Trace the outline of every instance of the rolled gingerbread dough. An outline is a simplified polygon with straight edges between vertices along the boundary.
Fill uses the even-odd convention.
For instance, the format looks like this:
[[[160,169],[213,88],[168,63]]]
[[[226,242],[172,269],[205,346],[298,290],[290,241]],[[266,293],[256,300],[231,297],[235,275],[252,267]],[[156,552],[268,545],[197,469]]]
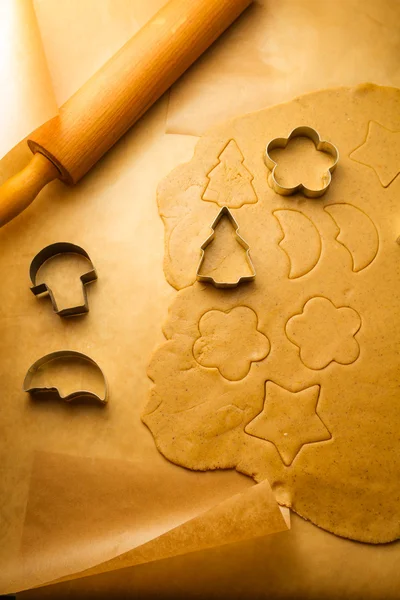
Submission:
[[[287,103],[238,118],[214,129],[200,139],[192,160],[174,170],[158,187],[159,211],[165,226],[165,276],[178,291],[164,327],[166,342],[154,352],[148,372],[154,383],[143,417],[163,455],[174,463],[194,470],[235,469],[259,481],[268,478],[279,502],[328,531],[352,539],[376,544],[400,538],[400,349],[400,246],[396,241],[400,233],[400,89],[365,84],[352,88],[334,88],[306,95]],[[293,128],[303,125],[312,126],[323,139],[336,145],[341,156],[328,191],[320,198],[310,199],[301,194],[283,197],[268,186],[268,171],[263,159],[266,144],[275,137],[287,137]],[[210,284],[195,282],[201,247],[221,206],[229,206],[249,247],[256,272],[256,280],[233,289],[217,289]],[[324,183],[329,161],[304,139],[276,152],[277,172],[286,186]],[[229,228],[221,227],[209,249],[208,264],[213,273],[228,262],[235,276],[240,274],[243,248],[233,245]]]

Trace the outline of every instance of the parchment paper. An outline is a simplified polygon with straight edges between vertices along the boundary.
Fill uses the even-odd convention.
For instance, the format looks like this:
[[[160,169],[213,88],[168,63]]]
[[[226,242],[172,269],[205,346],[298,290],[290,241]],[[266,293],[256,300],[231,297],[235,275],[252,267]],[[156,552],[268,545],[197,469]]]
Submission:
[[[31,0],[0,0],[0,132],[0,158],[34,129],[57,114],[58,110],[53,90],[34,9]]]
[[[109,59],[165,4],[167,0],[94,0],[33,0],[43,46],[50,72],[57,104],[61,106],[75,92]]]
[[[164,4],[166,0],[83,0],[1,0],[0,5],[0,158],[39,126],[57,114],[59,108],[96,71]]]
[[[348,541],[329,534],[292,514],[292,525],[291,530],[226,546],[193,553],[134,567],[127,568],[46,587],[21,594],[21,600],[39,600],[73,598],[97,599],[110,598],[180,599],[185,600],[203,598],[218,600],[229,598],[235,600],[247,598],[283,600],[293,599],[334,600],[338,598],[349,599],[397,600],[400,582],[398,545],[390,544],[379,547]]]
[[[26,504],[29,496],[33,455],[37,450],[108,460],[141,460],[150,465],[162,464],[149,432],[140,425],[139,416],[150,385],[144,372],[152,349],[162,338],[160,327],[173,294],[162,274],[163,232],[156,210],[155,193],[157,182],[176,165],[190,159],[197,138],[178,135],[164,135],[167,104],[165,97],[75,189],[69,190],[57,182],[50,185],[24,214],[0,231],[0,298],[0,357],[2,434],[0,438],[0,558],[3,589],[8,586],[11,567],[15,568],[23,533]],[[269,595],[317,598],[342,595],[367,598],[397,597],[399,544],[375,548],[338,539],[294,517],[292,531],[143,565],[121,569],[25,593],[20,597],[97,597],[102,595],[136,593],[144,597],[192,597],[196,595],[218,597],[229,589],[234,597]],[[63,102],[126,38],[117,44],[118,33],[111,33],[113,24],[128,36],[129,10],[136,4],[145,21],[152,3],[132,0],[96,0],[94,10],[90,1],[69,0],[62,3],[43,0],[35,4],[57,103]],[[103,412],[57,404],[31,404],[20,388],[27,367],[40,355],[67,346],[88,353],[104,367],[112,390],[109,407]],[[101,277],[89,293],[91,313],[84,319],[66,323],[54,315],[46,301],[42,304],[29,293],[28,266],[33,255],[48,242],[70,240],[87,248]],[[349,13],[369,47],[363,46],[361,54],[370,60],[356,64],[342,60],[336,83],[353,82],[354,73],[375,59],[371,57],[382,43],[380,71],[374,78],[377,82],[398,85],[398,55],[391,32],[396,25],[397,3],[375,3],[369,17],[358,19],[356,11]],[[324,33],[311,29],[303,41],[303,47],[327,35],[334,22],[334,46],[322,48],[310,71],[315,82],[325,83],[326,71],[321,52],[334,56],[336,43],[348,26],[344,9],[343,19],[324,22]],[[254,89],[262,107],[291,94],[289,78],[271,68],[266,75],[277,95],[264,97],[265,76],[254,78]],[[298,49],[292,40],[298,32],[295,14],[288,9],[280,27],[293,25],[293,33],[279,39],[275,54],[296,65]],[[31,154],[22,146],[13,150],[0,164],[0,182],[26,164]],[[226,473],[234,494],[239,485],[246,491],[249,482],[234,473]],[[226,88],[220,88],[214,98],[217,107],[226,106]],[[387,12],[379,37],[370,43],[371,27],[380,29],[381,12]],[[192,104],[203,130],[204,96],[200,104]],[[246,34],[248,56],[253,52],[254,36]],[[73,17],[88,6],[85,23]],[[215,493],[220,474],[214,473],[210,494]],[[307,91],[305,72],[301,73],[305,85],[298,84],[298,91]],[[280,4],[271,4],[271,14],[278,14]],[[80,31],[72,43],[67,31]],[[45,15],[52,9],[58,26]],[[349,6],[344,2],[329,4],[331,13],[337,4]],[[236,90],[229,98],[229,105],[238,95]],[[91,43],[96,44],[96,52],[89,52]],[[70,5],[69,21],[63,18]],[[242,106],[234,112],[254,108]],[[189,131],[182,120],[181,131]],[[231,116],[228,109],[221,117]],[[69,56],[75,60],[69,68]],[[311,20],[315,9],[309,9]]]
[[[286,101],[305,92],[338,85],[352,85],[365,81],[400,87],[400,3],[394,0],[257,0],[228,31],[203,57],[199,59],[171,89],[167,126],[167,132],[200,135],[213,125],[234,116]]]
[[[146,376],[148,355],[161,335],[160,327],[171,293],[162,276],[162,232],[154,200],[157,181],[173,167],[171,147],[163,136],[166,105],[164,99],[145,121],[123,140],[119,155],[114,153],[107,168],[107,157],[97,169],[106,179],[93,173],[82,187],[70,191],[57,182],[45,190],[36,201],[37,210],[29,212],[0,232],[2,248],[0,270],[3,280],[0,310],[0,373],[3,381],[1,457],[1,591],[13,591],[96,565],[153,538],[253,484],[235,473],[219,473],[201,480],[201,494],[192,497],[193,475],[169,464],[159,455],[148,432],[139,417],[150,383]],[[50,562],[42,539],[37,547],[29,544],[31,530],[44,521],[31,508],[24,525],[25,506],[32,507],[45,493],[58,499],[52,512],[49,496],[38,506],[45,506],[48,520],[56,515],[56,522],[66,522],[69,504],[61,493],[35,479],[38,472],[62,488],[66,472],[65,464],[38,465],[37,457],[31,474],[33,457],[36,450],[62,452],[83,457],[83,472],[93,466],[93,457],[108,459],[128,459],[141,468],[132,471],[131,479],[142,481],[141,492],[145,490],[143,473],[162,467],[162,482],[173,481],[176,472],[179,482],[172,507],[162,504],[157,517],[145,523],[130,520],[133,515],[123,503],[122,517],[111,491],[102,505],[91,543],[85,544],[81,534],[79,518],[71,518],[67,531],[69,544],[57,535],[58,527],[46,529],[55,533]],[[133,1],[107,2],[51,2],[44,0],[35,3],[40,29],[40,35],[50,68],[57,103],[61,104],[161,6],[163,1],[143,3]],[[99,280],[89,292],[91,311],[87,317],[66,322],[54,315],[48,300],[38,301],[29,292],[28,268],[31,260],[38,250],[49,243],[62,239],[73,241],[87,249],[99,273]],[[112,391],[109,405],[103,410],[95,406],[74,406],[51,402],[32,402],[22,391],[22,381],[27,368],[39,357],[61,348],[79,349],[97,360],[104,370]],[[0,162],[0,179],[4,180],[27,163],[30,154],[22,143]],[[176,137],[171,140],[178,149],[177,161],[185,160],[195,140]],[[96,483],[103,489],[116,490],[100,467],[103,476]],[[138,506],[148,505],[148,491],[138,496]],[[67,288],[79,292],[80,283],[69,279]],[[22,7],[35,19],[32,5],[26,0]],[[181,500],[192,498],[190,510],[185,510]],[[115,539],[115,530],[126,532],[123,541]],[[24,539],[22,563],[19,553],[20,539]],[[83,212],[71,210],[71,202],[78,204]],[[63,216],[65,210],[71,219],[69,227]],[[127,535],[134,528],[136,539]],[[31,67],[30,75],[37,72],[38,67]],[[18,254],[13,248],[18,238]],[[96,311],[96,294],[100,302]],[[82,228],[78,233],[77,218]],[[28,22],[22,18],[27,31]]]
[[[126,461],[84,458],[52,453],[38,452],[34,459],[21,548],[21,567],[17,589],[36,586],[59,578],[69,579],[188,552],[285,530],[287,526],[267,481],[255,487],[249,480],[247,489],[236,494],[228,473],[221,474],[216,488],[210,493],[214,482],[212,473],[202,474],[174,468],[166,462],[150,466],[144,461]],[[242,482],[237,479],[237,490],[242,489]]]
[[[3,434],[0,439],[2,539],[0,551],[2,590],[15,589],[9,573],[19,572],[19,547],[23,532],[25,507],[30,494],[30,477],[33,453],[38,450],[100,459],[129,460],[140,464],[144,470],[165,467],[165,477],[180,469],[166,462],[157,451],[150,433],[139,419],[151,383],[145,374],[149,355],[162,336],[161,327],[172,293],[162,274],[163,235],[154,200],[157,180],[192,152],[194,139],[163,135],[166,104],[162,100],[153,110],[85,180],[82,185],[68,190],[58,181],[47,187],[36,201],[35,210],[29,210],[0,231],[0,271],[2,278],[2,299],[0,307],[0,359],[2,427]],[[55,315],[48,300],[35,298],[29,289],[29,264],[36,252],[54,240],[72,241],[86,249],[97,269],[99,280],[88,288],[90,311],[85,317],[64,320]],[[66,404],[62,402],[35,402],[22,392],[22,383],[26,370],[38,357],[63,348],[70,348],[87,354],[101,365],[109,382],[110,394],[108,406]],[[249,486],[248,480],[233,472],[207,475],[208,485],[203,486],[202,501],[194,506],[187,518],[193,517],[212,505],[220,482],[225,488],[227,497]],[[18,149],[2,162],[1,178],[15,168],[25,150]],[[182,497],[191,492],[193,473],[182,471],[179,490]],[[82,546],[89,554],[82,568],[95,565],[99,555],[95,545]],[[111,553],[101,554],[100,560],[106,560],[129,548],[114,543]],[[117,512],[110,508],[107,518],[112,532],[112,518],[118,519]],[[81,532],[77,524],[74,533],[78,544]],[[59,551],[58,556],[62,562],[65,555]],[[148,524],[149,533],[155,524]],[[186,520],[185,512],[178,518]],[[64,469],[59,469],[61,481]]]

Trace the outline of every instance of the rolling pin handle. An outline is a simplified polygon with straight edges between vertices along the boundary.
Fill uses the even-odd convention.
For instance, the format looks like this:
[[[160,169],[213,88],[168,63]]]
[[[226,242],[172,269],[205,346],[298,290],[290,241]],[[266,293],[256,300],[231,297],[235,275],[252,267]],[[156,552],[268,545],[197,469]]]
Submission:
[[[26,167],[21,171],[5,182],[0,188],[0,227],[6,224],[28,207],[32,202],[40,191],[51,181],[59,177],[60,173],[56,166],[42,154],[36,153]]]

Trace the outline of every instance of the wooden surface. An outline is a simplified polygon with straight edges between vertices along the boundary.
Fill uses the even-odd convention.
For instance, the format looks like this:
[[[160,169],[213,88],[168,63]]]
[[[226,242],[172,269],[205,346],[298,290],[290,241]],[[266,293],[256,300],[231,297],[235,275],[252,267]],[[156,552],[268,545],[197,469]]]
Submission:
[[[61,171],[63,180],[68,183],[76,183],[127,130],[170,86],[234,20],[250,4],[251,0],[171,0],[99,71],[61,108],[60,115],[39,128],[29,137],[28,144],[33,152],[39,151],[52,160]]]

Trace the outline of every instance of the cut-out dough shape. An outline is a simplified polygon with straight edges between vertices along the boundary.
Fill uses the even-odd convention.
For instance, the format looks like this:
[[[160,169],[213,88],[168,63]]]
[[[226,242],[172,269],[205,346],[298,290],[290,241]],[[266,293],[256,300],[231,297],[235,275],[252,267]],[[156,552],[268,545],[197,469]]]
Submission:
[[[334,361],[343,365],[351,364],[358,358],[360,351],[359,344],[354,337],[361,327],[361,318],[355,310],[349,307],[337,307],[328,299],[321,297],[314,297],[306,303],[301,314],[295,315],[288,320],[286,327],[286,333],[289,340],[294,344],[299,347],[301,359],[305,366],[311,369],[319,370],[324,368]]]
[[[365,212],[353,205],[346,203],[339,203],[335,204],[324,206],[325,211],[331,216],[338,228],[337,241],[348,250],[352,259],[352,268],[354,272],[358,272],[370,265],[375,258],[377,254],[379,246],[379,239],[377,229],[372,221]]]
[[[300,211],[288,209],[280,209],[273,212],[282,230],[283,237],[279,244],[289,259],[289,279],[296,279],[308,273],[315,267],[319,260],[321,253],[321,238],[317,229],[311,220],[305,214]]]
[[[314,129],[308,126],[299,126],[292,130],[287,138],[275,138],[268,142],[265,152],[265,163],[270,172],[268,182],[275,192],[284,196],[288,196],[301,191],[306,197],[315,198],[322,196],[327,190],[331,184],[332,174],[336,167],[339,160],[339,152],[335,145],[327,141],[322,140],[318,132]],[[324,169],[320,175],[318,184],[311,185],[304,181],[296,181],[296,183],[286,183],[285,179],[279,176],[279,164],[272,155],[273,151],[278,149],[282,150],[289,149],[290,145],[297,142],[299,138],[305,141],[311,140],[320,155],[319,158],[327,158]],[[298,157],[292,165],[293,171],[300,163]],[[300,157],[304,154],[300,151]]]
[[[201,246],[201,256],[196,275],[199,281],[211,283],[216,287],[223,288],[235,287],[243,282],[254,280],[256,273],[249,252],[249,246],[239,234],[239,227],[228,207],[223,207],[218,214],[211,226],[212,233]]]
[[[368,125],[368,131],[366,139],[363,143],[350,153],[351,159],[374,170],[382,186],[387,189],[400,173],[400,131],[392,131],[375,121],[370,121]]]
[[[223,377],[232,381],[239,381],[248,375],[252,363],[260,361],[267,357],[270,350],[270,344],[268,338],[257,329],[258,321],[256,313],[250,308],[241,305],[225,312],[217,310],[212,310],[204,314],[201,318],[199,324],[200,337],[195,342],[193,348],[193,354],[197,362],[204,367],[217,368]]]
[[[253,420],[249,422],[245,429],[246,433],[274,444],[284,464],[289,467],[304,445],[329,440],[332,436],[317,412],[317,407],[320,390],[320,386],[316,385],[293,392],[268,380],[265,385],[265,398],[263,410]]]
[[[257,197],[252,183],[253,176],[244,164],[244,158],[235,140],[231,139],[218,156],[218,163],[207,175],[208,182],[202,196],[203,200],[207,201],[214,202],[220,206],[226,206],[230,208],[239,208],[246,204],[253,204],[257,202]]]
[[[96,362],[86,355],[79,352],[67,350],[61,350],[49,354],[39,359],[29,368],[24,380],[23,389],[33,397],[45,397],[51,393],[56,393],[60,399],[69,402],[79,398],[97,401],[102,404],[106,404],[108,397],[108,387],[104,374]],[[75,389],[70,391],[72,380],[76,380],[76,368],[80,369],[79,380],[83,376],[87,383],[93,387],[93,391],[86,389]],[[82,366],[86,367],[86,373],[82,373]],[[53,384],[57,381],[57,385]]]

